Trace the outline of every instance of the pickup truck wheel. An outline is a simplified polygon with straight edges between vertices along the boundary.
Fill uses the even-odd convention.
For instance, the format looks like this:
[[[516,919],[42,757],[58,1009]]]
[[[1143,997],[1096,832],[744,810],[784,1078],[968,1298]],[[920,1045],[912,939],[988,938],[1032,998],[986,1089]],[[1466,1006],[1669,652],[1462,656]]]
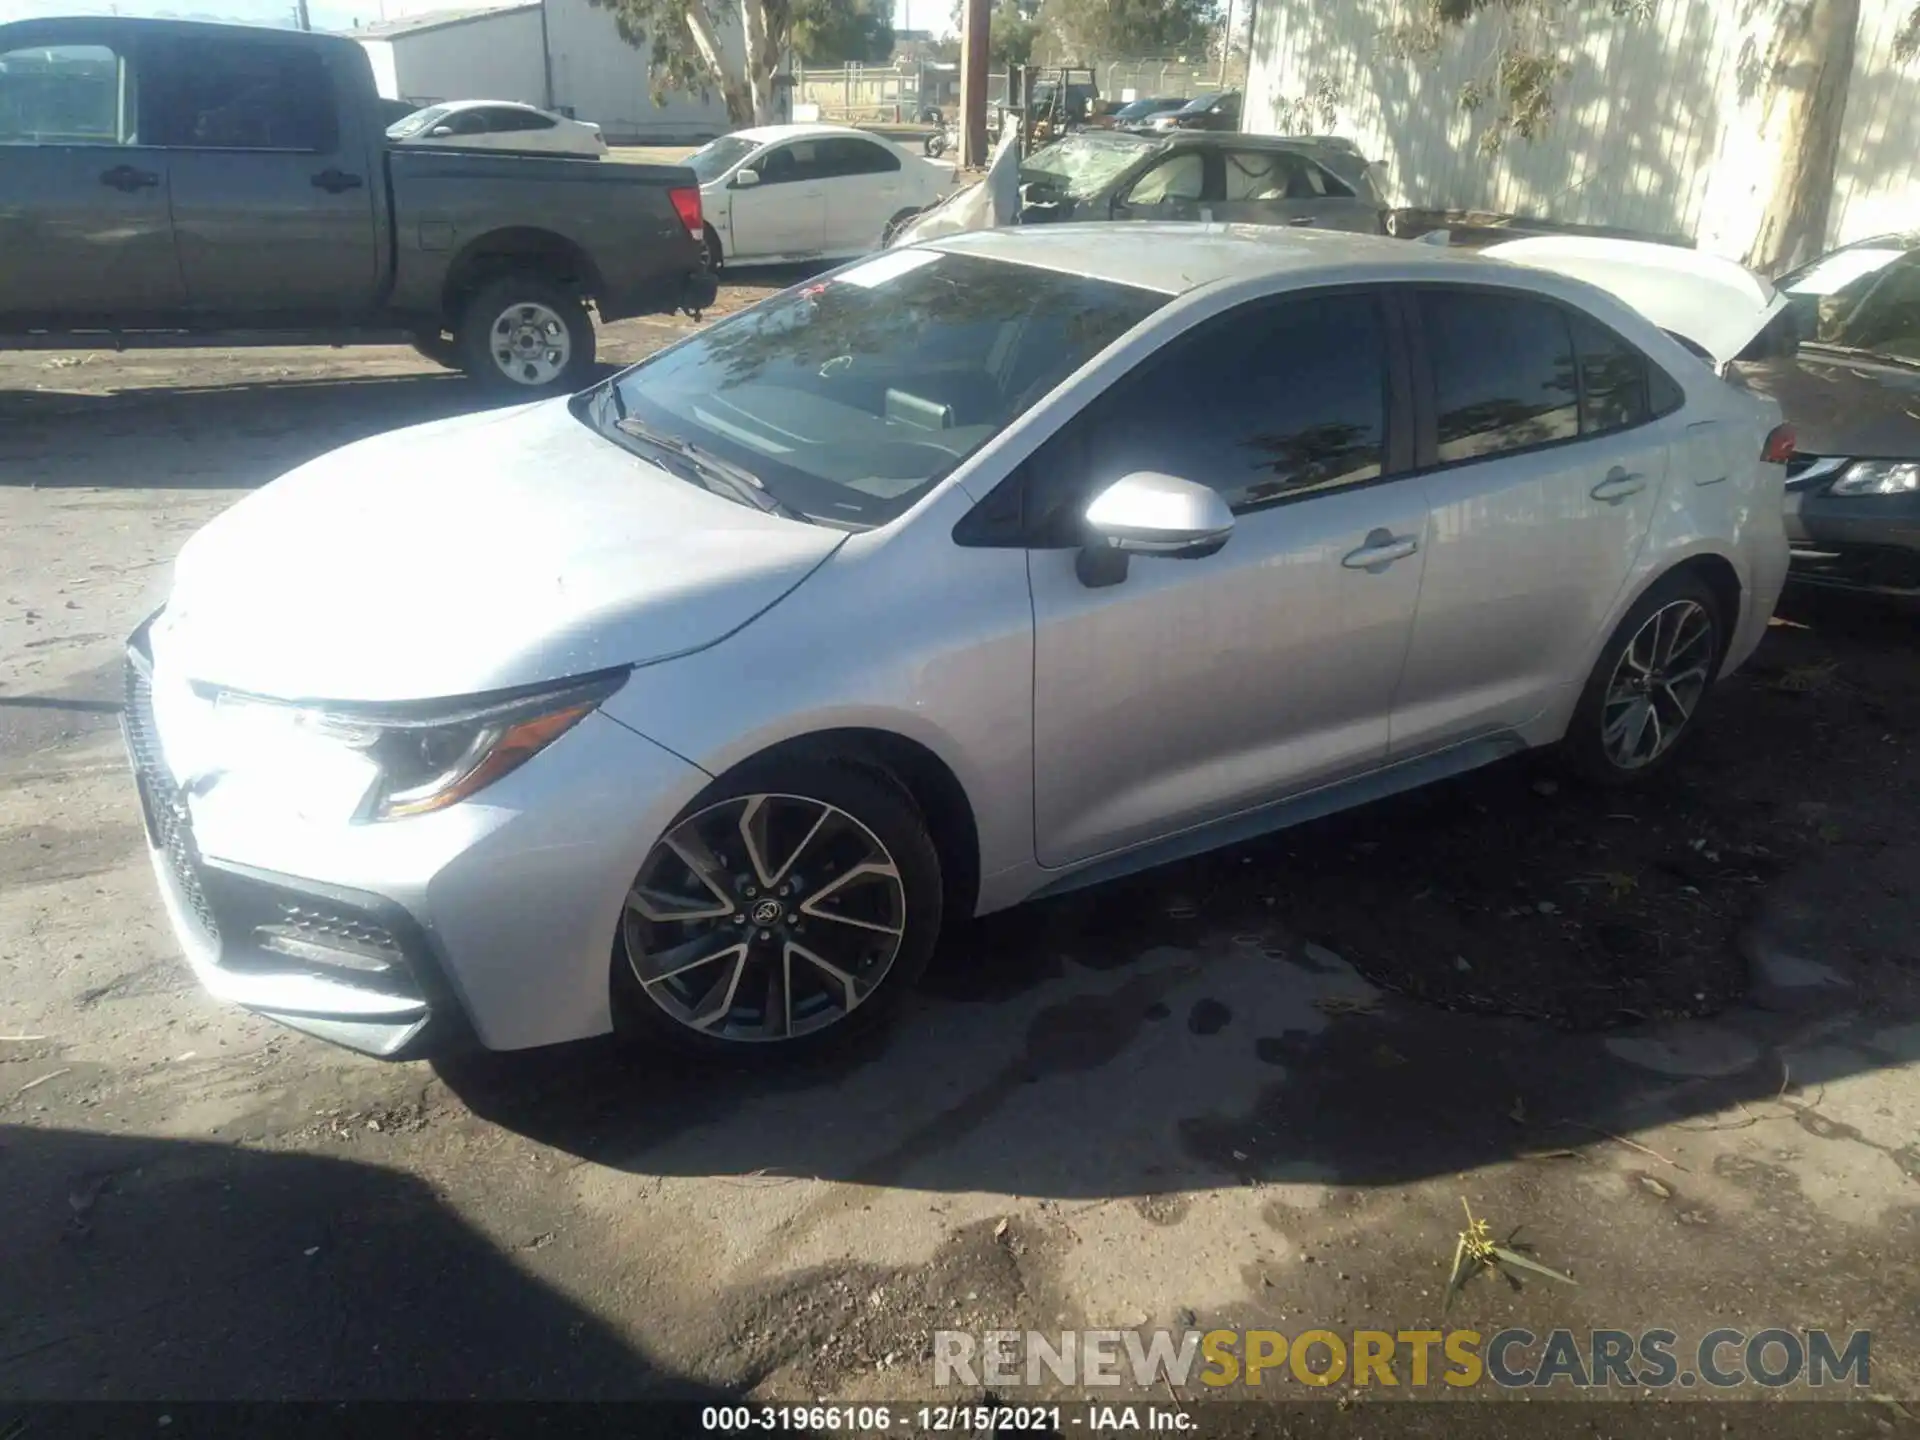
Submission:
[[[700,257],[703,268],[717,276],[723,268],[723,256],[720,240],[717,233],[710,224],[703,225],[703,232]]]
[[[529,393],[562,392],[582,385],[595,360],[595,332],[584,303],[572,291],[539,275],[506,275],[482,286],[468,302],[455,334],[461,367],[473,379],[492,388]]]
[[[420,334],[414,336],[411,343],[418,354],[435,364],[450,369],[459,369],[461,365],[457,344],[443,335],[437,333],[431,336]]]

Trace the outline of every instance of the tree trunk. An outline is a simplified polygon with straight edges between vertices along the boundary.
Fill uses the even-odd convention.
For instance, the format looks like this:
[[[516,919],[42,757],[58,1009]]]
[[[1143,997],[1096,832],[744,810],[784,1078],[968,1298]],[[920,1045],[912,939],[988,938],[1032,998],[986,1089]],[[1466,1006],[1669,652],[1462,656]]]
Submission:
[[[773,80],[779,68],[780,54],[777,42],[786,38],[773,36],[765,0],[739,0],[742,30],[745,43],[745,62],[747,97],[753,125],[764,125],[778,122],[779,117]]]
[[[1746,261],[1747,265],[1774,276],[1815,256],[1825,248],[1842,126],[1853,68],[1861,0],[1788,0],[1766,61],[1761,115],[1762,135],[1780,161]]]
[[[731,64],[722,37],[717,30],[703,0],[695,0],[686,8],[685,21],[688,35],[718,88],[727,107],[730,124],[739,127],[762,123],[756,116],[751,93],[745,74]]]

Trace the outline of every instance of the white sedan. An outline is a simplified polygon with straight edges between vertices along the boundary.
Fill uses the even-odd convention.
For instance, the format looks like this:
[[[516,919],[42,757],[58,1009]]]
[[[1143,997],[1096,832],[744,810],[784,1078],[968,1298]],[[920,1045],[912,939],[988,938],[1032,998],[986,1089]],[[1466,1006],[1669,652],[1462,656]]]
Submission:
[[[605,155],[608,148],[598,125],[568,118],[520,102],[469,100],[434,105],[416,111],[391,125],[386,132],[389,141],[404,144],[563,154],[597,159]]]
[[[715,139],[685,160],[701,184],[708,253],[712,264],[758,264],[856,257],[880,247],[896,226],[954,190],[953,167],[913,153],[871,133],[856,128],[822,124],[790,124],[747,129]]]

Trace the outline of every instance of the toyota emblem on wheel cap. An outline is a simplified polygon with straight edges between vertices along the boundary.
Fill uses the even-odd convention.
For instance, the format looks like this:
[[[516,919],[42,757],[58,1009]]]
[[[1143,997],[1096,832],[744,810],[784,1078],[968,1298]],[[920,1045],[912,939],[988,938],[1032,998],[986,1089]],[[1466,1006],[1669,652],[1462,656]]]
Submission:
[[[753,922],[757,925],[765,927],[778,923],[782,917],[782,908],[778,901],[771,899],[763,899],[754,905],[751,915]]]

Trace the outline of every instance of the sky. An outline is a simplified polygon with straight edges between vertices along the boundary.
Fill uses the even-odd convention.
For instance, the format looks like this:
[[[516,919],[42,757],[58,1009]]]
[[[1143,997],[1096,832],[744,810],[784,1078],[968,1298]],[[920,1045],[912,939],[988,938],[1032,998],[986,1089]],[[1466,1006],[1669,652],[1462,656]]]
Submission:
[[[53,15],[118,13],[128,15],[154,15],[281,25],[293,24],[293,0],[0,0],[0,22]],[[438,10],[475,8],[485,0],[309,0],[309,17],[316,28],[347,30],[355,24],[428,13]],[[948,0],[895,0],[895,27],[948,29]]]

